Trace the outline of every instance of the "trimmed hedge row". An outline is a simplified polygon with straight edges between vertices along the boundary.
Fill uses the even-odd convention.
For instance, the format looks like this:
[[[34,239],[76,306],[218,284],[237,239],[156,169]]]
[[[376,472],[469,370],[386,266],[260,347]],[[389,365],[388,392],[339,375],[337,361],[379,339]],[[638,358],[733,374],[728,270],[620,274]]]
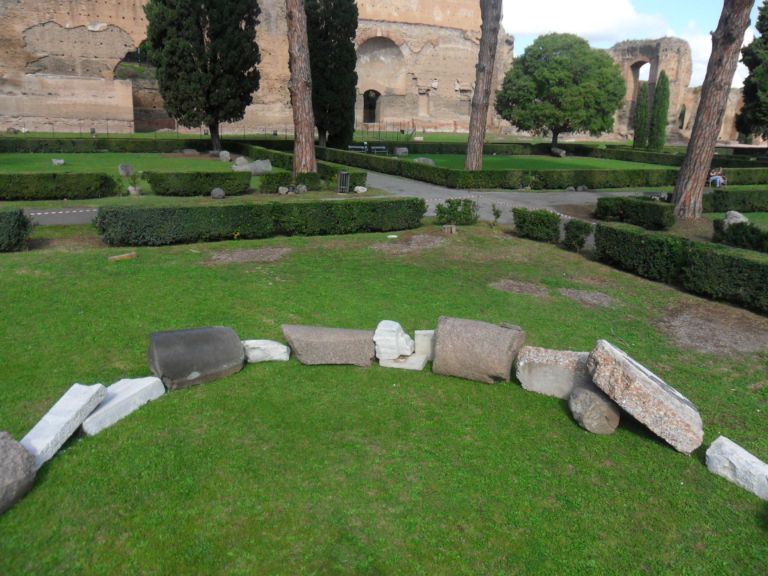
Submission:
[[[531,211],[526,208],[513,208],[514,223],[516,233],[522,237],[545,242],[558,243],[560,235],[560,216],[553,212],[546,210],[539,210]]]
[[[0,212],[0,252],[6,252],[19,251],[25,247],[29,237],[32,227],[32,221],[25,215],[21,209]]]
[[[583,249],[589,236],[594,232],[594,225],[588,222],[576,219],[570,219],[565,225],[564,230],[565,232],[563,244],[567,249],[578,252]]]
[[[73,173],[26,173],[24,174],[0,174],[0,200],[49,200],[98,198],[117,195],[119,191],[117,182],[111,177],[105,174]]]
[[[598,199],[595,217],[601,220],[613,220],[637,225],[650,230],[665,230],[670,228],[675,224],[674,206],[671,204],[638,197],[606,197]]]
[[[110,245],[149,246],[237,239],[262,238],[280,235],[319,235],[411,229],[419,226],[427,206],[422,199],[405,198],[402,199],[275,203],[238,205],[211,207],[140,208],[118,207],[104,207],[99,209],[96,224],[105,242]]]
[[[765,313],[768,309],[768,258],[741,250],[688,240],[684,238],[662,233],[654,233],[626,224],[610,225],[598,224],[595,237],[597,257],[604,262],[649,279],[677,285],[693,293],[716,299],[729,301]]]
[[[730,190],[719,188],[703,196],[703,206],[704,212],[724,212],[732,210],[743,212],[751,212],[768,211],[768,190],[762,191],[752,191]]]
[[[101,152],[146,153],[156,152],[169,153],[184,149],[194,149],[202,152],[210,149],[211,145],[208,139],[184,139],[120,138],[68,138],[6,137],[0,139],[0,153],[30,152],[35,153],[78,153]]]
[[[736,247],[768,253],[768,231],[765,230],[751,223],[738,223],[725,227],[725,219],[719,219],[714,221],[714,230],[713,241],[717,243],[727,244]]]
[[[247,194],[250,188],[251,174],[247,172],[145,172],[142,177],[151,185],[153,193],[160,196],[208,196],[214,188],[222,188],[227,196]]]

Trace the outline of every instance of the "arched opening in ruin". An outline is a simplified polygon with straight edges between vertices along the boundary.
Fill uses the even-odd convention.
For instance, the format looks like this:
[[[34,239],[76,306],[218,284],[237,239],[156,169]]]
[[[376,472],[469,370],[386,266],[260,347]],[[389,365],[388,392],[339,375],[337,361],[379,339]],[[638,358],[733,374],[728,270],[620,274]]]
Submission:
[[[379,121],[380,115],[380,100],[381,94],[375,90],[368,90],[364,93],[363,100],[363,123],[375,123]]]
[[[638,96],[641,84],[650,82],[651,64],[649,61],[639,61],[631,66],[631,74],[627,84],[627,92],[631,104],[629,120],[629,126],[634,128],[634,122]],[[649,106],[652,99],[653,86],[649,83]]]

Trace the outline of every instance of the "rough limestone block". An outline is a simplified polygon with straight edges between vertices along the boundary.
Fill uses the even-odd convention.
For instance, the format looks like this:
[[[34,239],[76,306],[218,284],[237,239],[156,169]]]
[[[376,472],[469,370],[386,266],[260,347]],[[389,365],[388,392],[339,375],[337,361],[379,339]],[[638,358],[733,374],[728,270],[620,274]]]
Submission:
[[[384,320],[379,323],[374,333],[373,339],[375,344],[375,349],[376,357],[380,360],[393,360],[403,356],[411,356],[414,352],[414,341],[405,332],[400,324],[394,321]]]
[[[168,389],[173,390],[211,381],[240,371],[245,363],[245,353],[241,340],[232,329],[224,327],[209,327],[205,328],[155,333],[151,335],[148,356],[149,366],[153,374],[160,378]]]
[[[524,389],[534,392],[567,400],[575,386],[590,385],[592,380],[587,367],[588,352],[559,351],[542,348],[525,346],[520,351],[517,358],[516,376]]]
[[[620,419],[620,409],[613,401],[593,384],[589,382],[578,386],[573,389],[569,397],[569,407],[574,418],[579,425],[590,432],[597,434],[605,435],[613,433],[619,425]]]
[[[588,365],[594,383],[624,410],[680,452],[689,454],[701,445],[703,438],[703,427],[700,415],[696,408],[690,401],[660,378],[638,363],[624,352],[604,340],[600,340],[590,355]]]
[[[230,162],[231,160],[231,153],[225,150],[222,150],[219,154],[219,159],[224,162]]]
[[[768,465],[735,443],[725,437],[721,436],[708,448],[706,455],[707,468],[714,474],[721,476],[754,494],[764,500],[768,500]]]
[[[44,463],[51,459],[66,441],[103,400],[107,392],[103,385],[97,384],[89,386],[74,384],[44,416],[26,436],[21,440],[21,444],[35,458],[35,468],[39,469]]]
[[[415,353],[417,354],[426,356],[428,361],[432,361],[434,357],[434,342],[435,330],[415,330]]]
[[[244,347],[248,363],[256,363],[268,361],[288,361],[290,356],[291,351],[289,347],[281,343],[269,340],[248,340],[243,342]]]
[[[383,359],[379,361],[380,365],[385,368],[392,368],[409,370],[414,371],[422,371],[425,367],[428,361],[427,357],[422,354],[413,354],[413,355],[392,360]]]
[[[313,365],[326,364],[348,364],[366,367],[370,366],[375,355],[373,336],[373,331],[294,325],[282,325],[282,331],[296,358],[303,364]]]
[[[434,373],[490,383],[509,380],[512,365],[525,339],[525,332],[517,326],[500,326],[479,321],[444,317],[440,317],[435,335],[435,355],[432,368]]]
[[[36,473],[35,459],[21,444],[17,442],[6,432],[0,432],[0,515],[7,510],[23,497],[33,485]]]
[[[138,379],[122,379],[107,388],[105,398],[92,414],[82,424],[83,431],[89,436],[93,436],[121,420],[137,410],[145,404],[162,396],[165,392],[165,388],[161,380],[155,377],[147,377]]]

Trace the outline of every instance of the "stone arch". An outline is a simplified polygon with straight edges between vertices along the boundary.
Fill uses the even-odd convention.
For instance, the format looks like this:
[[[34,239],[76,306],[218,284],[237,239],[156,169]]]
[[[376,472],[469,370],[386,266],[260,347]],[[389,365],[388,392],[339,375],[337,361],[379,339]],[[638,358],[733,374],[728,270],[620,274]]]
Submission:
[[[386,36],[375,36],[366,40],[357,49],[357,60],[358,86],[362,94],[369,90],[373,90],[385,96],[394,95],[406,95],[406,59],[399,45]]]

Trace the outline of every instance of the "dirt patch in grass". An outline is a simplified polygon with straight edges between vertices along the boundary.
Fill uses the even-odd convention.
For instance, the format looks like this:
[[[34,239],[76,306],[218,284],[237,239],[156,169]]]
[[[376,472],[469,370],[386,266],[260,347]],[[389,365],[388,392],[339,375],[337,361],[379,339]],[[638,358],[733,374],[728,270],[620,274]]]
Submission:
[[[589,291],[573,289],[566,289],[564,288],[559,291],[561,295],[587,306],[594,307],[601,307],[612,308],[617,305],[617,301],[613,298],[604,293],[596,291]]]
[[[514,293],[539,297],[545,297],[549,295],[548,290],[543,286],[533,283],[509,279],[505,279],[490,284],[489,286],[498,290]]]
[[[105,246],[100,237],[72,237],[68,238],[38,238],[29,240],[29,250],[77,250],[95,248],[103,248]]]
[[[397,254],[395,255],[417,253],[425,250],[437,248],[446,244],[447,239],[428,234],[418,234],[411,237],[399,240],[393,240],[389,242],[378,243],[371,246],[374,250],[381,251],[390,254]]]
[[[666,316],[655,324],[680,347],[710,354],[726,354],[730,355],[768,351],[768,318],[737,308],[722,304],[710,302],[678,304],[667,311]]]
[[[292,252],[292,248],[280,247],[272,248],[228,250],[213,251],[206,265],[220,265],[250,263],[269,263],[278,261],[285,257]]]

